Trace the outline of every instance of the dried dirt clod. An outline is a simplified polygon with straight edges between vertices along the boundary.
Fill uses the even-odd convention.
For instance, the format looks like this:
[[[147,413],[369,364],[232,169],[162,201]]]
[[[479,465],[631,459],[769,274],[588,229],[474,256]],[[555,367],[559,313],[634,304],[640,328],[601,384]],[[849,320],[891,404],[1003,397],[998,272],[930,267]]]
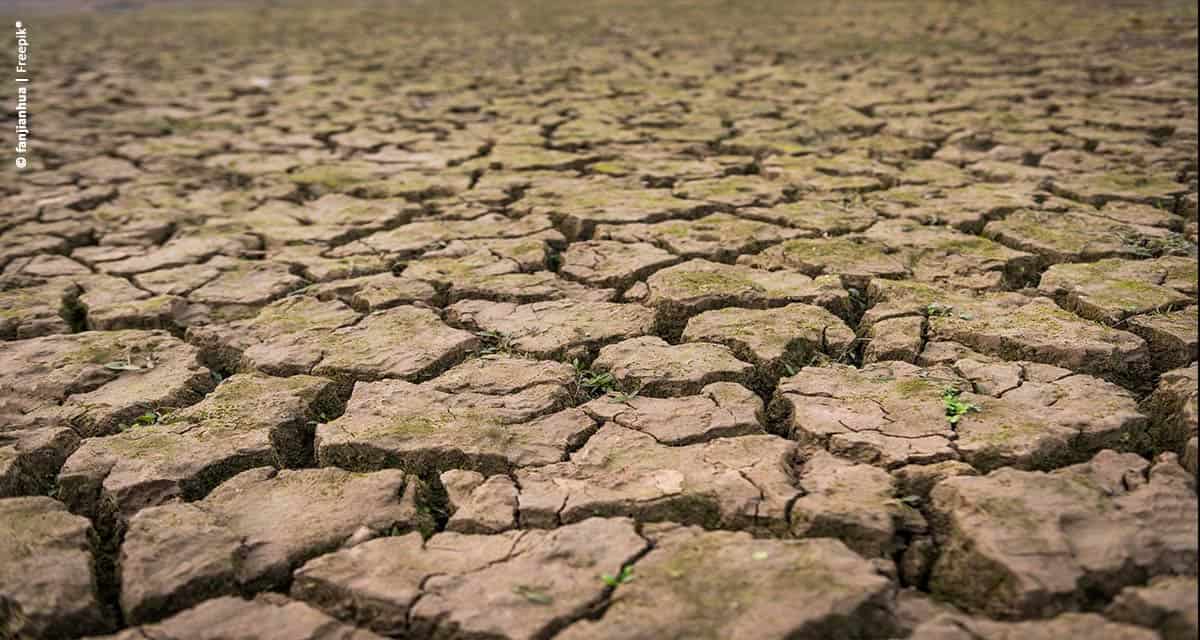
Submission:
[[[612,603],[600,619],[579,621],[559,636],[571,640],[598,638],[741,638],[816,637],[856,637],[888,632],[894,624],[889,610],[895,588],[871,564],[834,539],[786,540],[755,539],[745,532],[705,531],[697,527],[665,525],[646,529],[646,535],[654,541],[654,547],[634,565],[632,582],[617,587]]]
[[[715,382],[733,382],[748,384],[754,365],[736,358],[728,347],[716,344],[696,342],[672,345],[658,337],[645,336],[627,340],[601,348],[592,366],[593,370],[611,374],[616,388],[622,391],[656,397],[667,397],[698,394],[703,387]]]
[[[618,393],[612,393],[587,403],[581,407],[589,416],[600,422],[610,422],[649,434],[659,443],[670,445],[692,444],[717,438],[762,433],[763,403],[758,396],[743,386],[729,382],[717,382],[704,386],[698,394],[682,397],[660,398]]]
[[[211,372],[199,363],[197,350],[164,332],[127,330],[58,335],[0,344],[0,403],[13,426],[30,425],[69,426],[82,437],[105,435],[119,430],[144,414],[162,408],[184,407],[196,402],[216,385]]]
[[[86,439],[66,462],[58,476],[59,492],[75,512],[95,517],[108,510],[123,520],[141,509],[179,499],[190,501],[201,499],[218,484],[246,470],[259,466],[298,467],[312,464],[312,442],[316,421],[341,409],[333,381],[311,376],[275,378],[254,374],[239,374],[225,380],[200,403],[182,409],[149,414],[120,433],[107,437]]]
[[[50,498],[30,496],[0,499],[0,611],[0,632],[13,637],[63,638],[74,637],[82,633],[101,633],[112,629],[115,625],[104,606],[97,588],[97,577],[94,570],[95,554],[95,534],[88,519],[68,513],[65,505]]]
[[[451,322],[478,330],[493,332],[507,337],[513,350],[539,358],[561,359],[627,338],[650,333],[654,312],[639,305],[569,300],[559,300],[527,304],[499,303],[471,300],[457,303],[447,309],[447,317]]]
[[[1001,640],[1050,640],[1069,637],[1086,637],[1098,640],[1154,640],[1159,636],[1152,631],[1134,626],[1110,621],[1097,614],[1066,613],[1051,619],[1022,622],[1002,622],[979,618],[972,618],[958,614],[943,614],[916,627],[910,637],[914,640],[972,640],[983,637]]]
[[[933,488],[929,510],[935,534],[941,542],[941,553],[933,567],[930,582],[931,592],[963,608],[1006,619],[1043,616],[1090,607],[1094,600],[1112,598],[1124,587],[1143,583],[1151,575],[1170,574],[1195,575],[1197,556],[1197,517],[1193,477],[1173,460],[1152,465],[1136,455],[1102,451],[1090,461],[1049,473],[1000,469],[985,476],[948,478]]]
[[[1195,637],[1200,629],[1198,622],[1197,581],[1196,576],[1163,576],[1152,579],[1146,586],[1131,586],[1122,590],[1104,612],[1105,616],[1112,620],[1157,630],[1164,640],[1184,640]]]
[[[667,337],[677,336],[682,332],[689,318],[702,312],[729,307],[762,308],[777,307],[799,302],[823,307],[845,318],[849,309],[849,295],[836,278],[822,277],[813,278],[797,272],[781,271],[775,272],[696,259],[655,272],[646,281],[647,291],[642,303],[655,309],[658,333]]]
[[[217,595],[265,590],[287,585],[293,570],[312,557],[392,533],[431,529],[433,522],[422,512],[427,508],[423,482],[394,469],[361,475],[334,468],[290,470],[259,468],[243,472],[222,484],[202,500],[189,503],[174,503],[142,510],[131,518],[120,555],[122,612],[132,621],[154,621]]]
[[[568,450],[581,444],[596,428],[594,421],[579,409],[558,410],[567,398],[565,385],[535,385],[507,396],[473,392],[449,393],[436,389],[436,380],[419,386],[394,379],[376,382],[357,384],[342,417],[317,427],[316,452],[318,463],[359,470],[398,467],[419,475],[456,468],[468,468],[489,474],[506,472],[519,466],[547,464],[562,460]]]
[[[139,625],[110,636],[104,636],[102,640],[139,640],[146,637],[191,638],[198,640],[215,640],[232,637],[252,637],[267,640],[379,640],[382,636],[342,623],[307,605],[276,594],[263,594],[250,601],[231,596],[213,598],[156,623]]]
[[[774,436],[758,435],[714,439],[701,443],[676,447],[660,444],[649,434],[607,422],[566,462],[516,470],[520,519],[524,526],[551,527],[597,515],[634,517],[640,521],[674,521],[711,527],[746,528],[767,533],[782,533],[787,527],[786,515],[789,501],[799,494],[792,478],[791,468],[796,454],[795,444]]]
[[[312,560],[298,571],[291,594],[336,617],[386,635],[408,634],[417,637],[481,636],[517,639],[542,638],[589,614],[603,599],[608,587],[602,577],[617,575],[649,546],[628,519],[591,519],[552,530],[514,531],[490,535],[471,535],[445,531],[423,542],[417,534],[380,539]]]

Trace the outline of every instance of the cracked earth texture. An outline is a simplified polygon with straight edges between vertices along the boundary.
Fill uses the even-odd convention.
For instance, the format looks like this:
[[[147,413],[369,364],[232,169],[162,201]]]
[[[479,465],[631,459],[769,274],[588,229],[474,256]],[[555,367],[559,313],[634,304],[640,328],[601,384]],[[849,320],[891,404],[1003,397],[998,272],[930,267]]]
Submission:
[[[0,638],[676,639],[1177,640],[1197,638],[1197,13],[1195,3],[1037,2],[534,2],[455,2],[394,5],[89,3],[95,11],[32,12],[73,2],[25,3],[33,46],[30,166],[0,181]]]

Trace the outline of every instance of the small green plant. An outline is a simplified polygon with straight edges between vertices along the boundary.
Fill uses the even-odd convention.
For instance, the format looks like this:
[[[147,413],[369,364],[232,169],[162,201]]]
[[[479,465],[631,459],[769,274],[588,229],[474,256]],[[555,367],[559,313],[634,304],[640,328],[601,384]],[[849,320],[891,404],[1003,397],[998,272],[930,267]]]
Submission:
[[[123,431],[141,426],[148,426],[156,424],[165,417],[165,413],[156,410],[148,412],[136,417],[128,424],[121,426],[120,430]]]
[[[947,387],[942,394],[942,400],[945,407],[945,413],[948,422],[952,425],[956,425],[963,416],[970,412],[978,412],[981,410],[976,405],[966,402],[960,399],[960,390],[953,387]]]
[[[513,351],[513,337],[498,331],[478,331],[474,333],[480,340],[480,345],[476,352],[480,356],[499,354],[507,354]]]
[[[571,362],[575,372],[575,382],[578,395],[590,398],[595,398],[616,391],[616,379],[608,372],[596,372],[584,366],[577,358]]]
[[[601,578],[605,585],[615,588],[621,585],[627,584],[634,579],[632,566],[627,565],[622,567],[619,573],[615,576],[608,574],[603,574]]]
[[[940,303],[935,302],[928,304],[925,308],[925,312],[927,316],[948,316],[952,314],[953,310],[952,306],[940,304]]]

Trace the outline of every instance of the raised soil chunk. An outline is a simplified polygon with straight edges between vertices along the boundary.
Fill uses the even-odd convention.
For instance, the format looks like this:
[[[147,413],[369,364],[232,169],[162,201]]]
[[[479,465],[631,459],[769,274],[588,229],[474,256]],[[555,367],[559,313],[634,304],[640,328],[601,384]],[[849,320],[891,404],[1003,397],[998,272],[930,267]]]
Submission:
[[[71,428],[46,426],[41,428],[20,429],[11,431],[0,431],[0,498],[28,495],[43,495],[49,493],[53,487],[55,478],[63,464],[79,445],[80,437]]]
[[[466,299],[488,300],[520,304],[562,298],[590,299],[602,301],[610,300],[614,295],[612,290],[593,289],[563,278],[550,271],[521,272],[521,267],[516,261],[499,257],[484,249],[466,256],[429,258],[409,263],[403,273],[403,277],[432,283],[444,296],[448,303]]]
[[[225,640],[229,638],[254,638],[262,640],[381,640],[382,637],[368,631],[343,624],[306,604],[289,600],[277,594],[263,594],[252,600],[229,596],[210,599],[160,622],[133,627],[114,635],[94,640],[143,640],[147,638],[210,640]]]
[[[674,346],[655,336],[642,336],[601,348],[592,366],[593,370],[611,373],[618,388],[627,392],[656,397],[666,397],[698,394],[704,386],[714,382],[735,382],[747,384],[753,371],[753,365],[736,358],[727,346],[707,343],[687,343]]]
[[[524,526],[551,527],[596,516],[629,516],[642,521],[672,521],[709,527],[738,528],[781,533],[787,530],[786,512],[790,500],[800,493],[793,484],[791,469],[796,452],[795,444],[776,436],[756,435],[716,439],[697,444],[675,447],[659,444],[651,434],[606,423],[566,462],[517,470],[520,518]]]
[[[421,482],[395,469],[361,475],[334,468],[287,470],[258,468],[241,473],[219,486],[200,502],[176,503],[144,509],[131,518],[121,551],[121,607],[128,620],[156,620],[216,595],[268,589],[288,584],[292,571],[310,558],[387,534],[429,528],[433,523],[421,513],[425,498]]]
[[[868,363],[891,360],[898,360],[908,362],[916,362],[923,352],[925,318],[919,315],[888,318],[869,324],[864,340],[866,344],[863,350],[863,362]]]
[[[1035,255],[1012,249],[982,237],[966,234],[945,226],[919,225],[907,219],[880,221],[861,236],[875,240],[896,251],[897,256],[904,256],[916,281],[934,283],[953,288],[976,290],[996,290],[1009,286],[1021,286],[1036,278],[1038,261]]]
[[[1051,188],[1054,192],[1065,197],[1099,206],[1111,201],[1123,201],[1147,204],[1157,206],[1169,206],[1173,204],[1173,196],[1188,192],[1187,185],[1176,182],[1173,173],[1169,175],[1162,171],[1158,174],[1107,172],[1101,173],[1069,174],[1051,179]]]
[[[512,219],[496,214],[489,214],[470,220],[422,220],[403,225],[390,230],[378,232],[341,246],[329,252],[328,256],[333,258],[367,254],[385,254],[397,259],[407,259],[419,256],[426,251],[438,248],[450,241],[491,238],[515,238],[533,235],[551,229],[553,225],[548,218],[541,216],[527,216],[517,219]]]
[[[427,282],[397,276],[390,272],[329,281],[310,286],[303,292],[324,301],[337,299],[363,314],[404,304],[414,304],[432,306],[437,299],[438,291]]]
[[[422,379],[435,375],[463,358],[479,341],[473,334],[446,326],[433,310],[412,306],[399,306],[361,316],[339,301],[322,301],[298,295],[270,305],[253,318],[229,324],[189,328],[188,340],[204,351],[206,359],[230,370],[256,370],[272,375],[284,376],[310,373],[348,381],[389,378]]]
[[[868,228],[878,220],[878,214],[869,207],[842,203],[836,201],[806,200],[801,202],[785,203],[768,208],[748,208],[740,209],[736,212],[737,216],[798,229],[807,232],[796,236],[807,235],[833,236],[862,231]]]
[[[1198,620],[1198,585],[1196,576],[1161,576],[1152,579],[1146,586],[1130,586],[1121,591],[1104,612],[1108,619],[1157,630],[1164,640],[1188,640],[1196,637],[1200,631]]]
[[[1179,453],[1187,461],[1185,448],[1189,441],[1195,441],[1200,427],[1200,376],[1196,364],[1162,373],[1154,391],[1141,402],[1140,409],[1150,417],[1149,444],[1155,452],[1167,451]],[[1191,458],[1190,470],[1195,472],[1195,459]]]
[[[0,412],[12,425],[41,424],[49,426],[70,426],[82,437],[105,435],[133,423],[137,417],[161,408],[185,407],[201,399],[216,384],[210,372],[199,363],[196,349],[164,332],[128,330],[50,336],[14,342],[0,342]]]
[[[768,308],[799,302],[821,306],[841,316],[845,315],[849,307],[849,296],[836,278],[820,277],[814,279],[804,274],[785,271],[773,272],[697,259],[658,271],[646,280],[648,292],[643,302],[656,310],[659,330],[669,335],[679,335],[690,317],[702,312],[727,307]]]
[[[1199,319],[1197,306],[1193,305],[1180,310],[1163,313],[1153,313],[1131,318],[1127,321],[1127,329],[1132,333],[1146,340],[1151,356],[1152,365],[1157,370],[1179,367],[1197,359],[1198,353],[1198,325]]]
[[[1106,258],[1135,258],[1161,254],[1178,249],[1185,250],[1189,244],[1179,235],[1159,228],[1128,225],[1102,217],[1080,212],[1055,212],[1031,210],[1019,210],[1000,220],[989,222],[982,232],[985,237],[1018,250],[1038,255],[1044,264],[1093,261]]]
[[[714,261],[730,263],[735,261],[740,254],[755,252],[783,240],[812,234],[804,231],[739,217],[724,213],[716,213],[694,220],[671,220],[653,224],[603,225],[596,229],[595,235],[596,239],[611,240],[632,243],[649,243],[667,250],[672,254],[687,258],[701,258]]]
[[[758,396],[743,386],[728,382],[716,382],[703,387],[699,394],[682,397],[656,398],[638,395],[629,397],[613,394],[594,400],[580,407],[590,416],[600,422],[610,422],[648,434],[661,444],[672,445],[692,444],[717,438],[763,433],[762,419],[763,403]]]
[[[529,640],[546,637],[586,615],[605,598],[608,589],[602,576],[615,576],[649,546],[638,534],[631,520],[593,518],[552,530],[514,531],[492,535],[467,535],[451,532],[440,533],[425,541],[417,534],[379,539],[312,560],[298,571],[290,594],[343,620],[389,636],[426,637],[480,637]]]
[[[1194,258],[1167,257],[1151,260],[1132,260],[1108,259],[1086,264],[1060,264],[1052,266],[1042,275],[1039,292],[1056,300],[1062,306],[1087,319],[1113,324],[1132,316],[1158,311],[1168,311],[1194,302],[1194,298],[1182,291],[1195,290],[1196,267]],[[1190,274],[1185,272],[1190,265]]]
[[[904,529],[914,533],[924,533],[925,521],[915,510],[895,499],[896,482],[886,471],[870,465],[854,463],[818,450],[804,462],[799,471],[799,485],[804,493],[794,501],[789,513],[790,533],[797,537],[838,539],[856,552],[871,557],[889,556],[899,549],[898,531]]]
[[[679,258],[665,250],[643,242],[618,242],[611,239],[571,243],[562,254],[562,264],[559,272],[562,276],[589,286],[624,290],[636,281],[645,278],[655,271],[678,262]]]
[[[872,564],[833,539],[791,540],[755,539],[747,532],[705,531],[699,528],[665,525],[647,530],[655,546],[633,566],[634,580],[619,587],[603,618],[579,621],[557,637],[567,640],[622,638],[634,640],[739,638],[749,640],[781,638],[887,637],[893,625],[888,611],[893,591],[891,583],[875,571]]]
[[[496,533],[516,528],[517,498],[517,488],[508,476],[498,474],[487,478],[477,472],[458,469],[442,472],[439,478],[447,494],[447,506],[450,516],[444,530],[462,533]]]
[[[278,379],[257,374],[238,374],[226,379],[200,403],[159,417],[150,414],[158,423],[134,426],[113,436],[87,439],[63,466],[59,479],[60,492],[74,512],[96,517],[102,505],[127,517],[143,508],[176,499],[198,500],[223,481],[245,470],[260,466],[297,467],[312,464],[312,440],[317,420],[341,409],[332,380],[304,375]]]
[[[554,463],[563,459],[567,451],[583,442],[596,429],[593,420],[577,408],[544,415],[561,407],[562,396],[550,396],[536,386],[510,395],[491,395],[480,393],[447,393],[434,388],[435,382],[418,385],[396,380],[357,384],[342,417],[318,426],[316,445],[318,463],[356,469],[399,467],[418,474],[464,467],[489,474],[506,472],[518,466]]]
[[[835,275],[847,287],[864,288],[872,278],[905,278],[911,276],[911,270],[902,254],[886,244],[860,235],[829,238],[794,239],[768,248],[756,255],[744,255],[738,258],[738,264],[774,271],[779,270],[795,271],[813,277],[824,275]]]
[[[23,339],[49,335],[70,333],[72,329],[70,321],[65,312],[76,302],[83,289],[69,278],[56,278],[48,281],[24,279],[6,278],[0,280],[0,340]]]
[[[888,468],[958,459],[984,471],[1010,464],[1022,468],[1051,468],[1086,459],[1100,449],[1130,443],[1140,436],[1147,423],[1130,393],[1108,382],[1054,367],[1027,362],[991,363],[963,358],[952,367],[918,367],[900,361],[869,364],[860,369],[842,365],[803,368],[797,375],[782,380],[768,409],[773,424],[781,425],[787,436],[805,443],[819,444],[835,454]],[[959,402],[971,406],[951,423],[947,411],[946,390],[952,390]]]
[[[0,498],[0,635],[16,638],[68,638],[87,633],[100,633],[110,630],[113,624],[100,601],[93,566],[93,533],[90,522],[85,518],[70,514],[65,505],[50,498],[40,497]]]
[[[976,640],[982,638],[990,640],[1059,640],[1065,638],[1088,638],[1092,640],[1157,640],[1161,637],[1152,631],[1127,624],[1110,621],[1097,614],[1066,613],[1048,620],[1034,620],[1023,622],[1004,622],[980,618],[972,618],[957,614],[944,614],[920,624],[908,638],[912,640]]]
[[[963,306],[958,312],[930,316],[928,323],[928,339],[958,342],[983,353],[1011,360],[1030,360],[1104,377],[1131,378],[1148,366],[1148,351],[1144,340],[1130,333],[1109,328],[1084,320],[1060,308],[1047,298],[1027,298],[1014,294],[1002,294]]]
[[[690,342],[710,342],[726,345],[740,359],[755,364],[757,376],[766,376],[773,383],[775,379],[787,373],[789,367],[797,369],[821,354],[836,360],[848,356],[855,342],[854,332],[839,318],[823,308],[801,303],[796,303],[781,307],[768,309],[728,308],[704,312],[691,318],[682,334],[684,340]]]
[[[1002,469],[980,477],[955,477],[943,481],[932,490],[929,513],[942,549],[930,576],[931,593],[966,610],[1000,618],[1040,617],[1091,606],[1094,600],[1114,597],[1123,587],[1142,584],[1152,575],[1174,574],[1195,575],[1197,560],[1197,510],[1194,478],[1171,459],[1152,465],[1138,455],[1103,451],[1088,462],[1049,473]]]
[[[618,183],[605,181],[575,181],[570,185],[561,189],[555,186],[533,188],[523,197],[521,206],[532,213],[546,213],[558,223],[568,240],[590,239],[598,225],[611,224],[651,223],[669,219],[690,218],[712,210],[715,206],[705,202],[675,197],[668,189],[628,188]]]
[[[539,358],[558,359],[596,349],[606,344],[649,333],[653,322],[653,311],[639,305],[569,300],[559,300],[526,304],[502,303],[471,300],[457,303],[447,310],[447,317],[451,322],[477,330],[492,332],[503,335],[513,350]]]

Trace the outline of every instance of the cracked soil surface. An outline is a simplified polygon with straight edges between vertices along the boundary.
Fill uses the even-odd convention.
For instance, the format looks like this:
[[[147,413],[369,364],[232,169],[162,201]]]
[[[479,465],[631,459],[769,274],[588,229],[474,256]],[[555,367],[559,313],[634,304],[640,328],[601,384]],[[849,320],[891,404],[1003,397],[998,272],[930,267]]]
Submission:
[[[549,640],[644,639],[1184,640],[1197,638],[1197,12],[1194,2],[907,2],[470,2],[377,4],[58,2],[24,6],[32,41],[30,166],[0,180],[0,638]]]

